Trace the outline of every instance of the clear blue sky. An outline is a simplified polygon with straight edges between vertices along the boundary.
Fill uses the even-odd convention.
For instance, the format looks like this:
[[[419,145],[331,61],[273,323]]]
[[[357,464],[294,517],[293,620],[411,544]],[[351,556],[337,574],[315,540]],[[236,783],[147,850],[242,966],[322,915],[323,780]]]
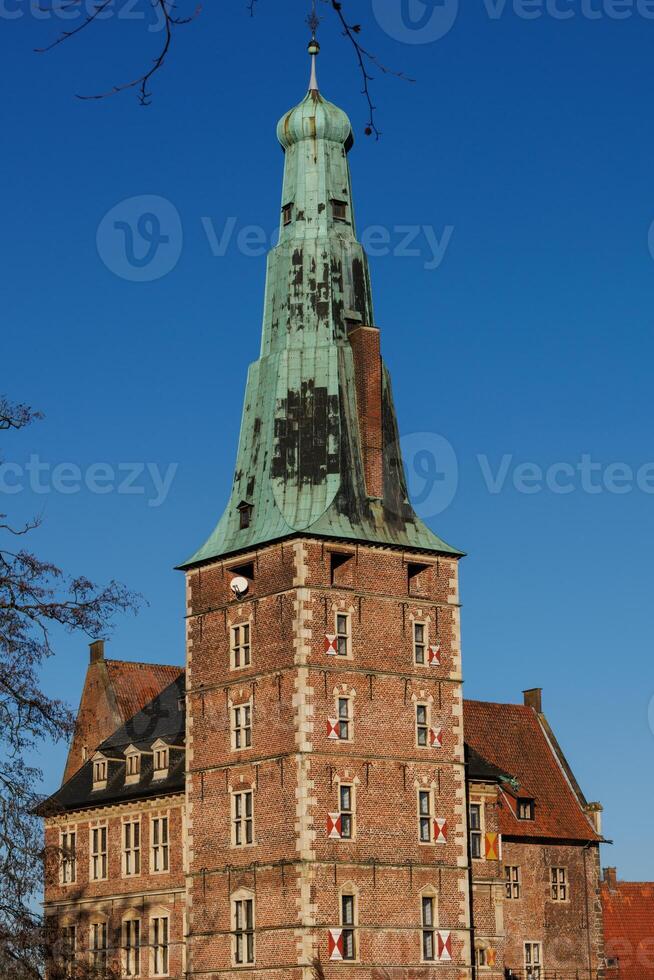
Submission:
[[[363,136],[366,114],[353,57],[326,8],[320,71],[323,93],[349,111],[359,138],[351,156],[359,229],[387,228],[390,254],[371,258],[377,316],[417,493],[432,449],[446,475],[422,507],[436,532],[469,553],[462,565],[464,665],[468,697],[516,701],[525,687],[543,686],[545,709],[589,798],[605,803],[605,833],[617,843],[603,854],[627,878],[654,878],[651,833],[654,788],[647,778],[654,744],[647,711],[653,694],[651,600],[654,469],[635,472],[651,461],[654,264],[647,240],[654,216],[652,87],[654,23],[635,10],[620,20],[610,4],[565,2],[531,20],[516,5],[479,4],[408,6],[430,33],[453,23],[442,38],[414,37],[420,21],[403,20],[400,0],[357,2],[365,45],[391,66],[416,78],[413,85],[382,76],[373,86],[384,136],[378,143]],[[273,133],[279,115],[303,96],[307,78],[305,4],[259,0],[254,20],[242,0],[207,5],[194,24],[177,31],[168,66],[155,82],[153,107],[141,109],[130,94],[104,102],[76,102],[74,92],[95,92],[136,74],[161,42],[145,21],[113,16],[46,56],[31,51],[54,37],[60,23],[3,0],[0,62],[4,79],[2,235],[2,389],[44,410],[47,421],[3,443],[4,457],[23,467],[33,453],[50,468],[38,478],[51,492],[35,493],[35,476],[23,473],[24,490],[0,500],[14,518],[42,511],[45,523],[33,541],[41,554],[102,581],[115,576],[146,596],[150,605],[136,618],[120,619],[108,650],[115,657],[182,663],[184,584],[172,567],[203,541],[223,508],[231,479],[247,364],[258,354],[265,262],[242,247],[244,226],[259,225],[270,239],[279,213],[282,155]],[[172,234],[156,260],[175,267],[153,282],[127,281],[110,268],[148,276],[143,241],[136,266],[121,260],[114,220],[132,222],[140,205],[123,205],[102,225],[108,211],[134,196],[163,197],[173,208],[146,202]],[[87,478],[92,464],[136,464],[177,465],[170,492],[158,508],[151,479],[136,478],[142,493],[80,491],[58,492],[60,462],[74,464]],[[63,637],[43,676],[49,692],[77,701],[88,659],[84,639]],[[65,755],[61,746],[44,752],[48,790],[56,785]],[[403,255],[401,226],[425,228],[411,245],[418,255]],[[541,483],[523,465],[547,467],[566,464]],[[440,264],[431,257],[433,236],[446,247]],[[228,241],[213,255],[206,230]],[[585,457],[600,470],[575,471]],[[503,462],[496,493],[488,487]],[[553,478],[572,492],[553,492]]]

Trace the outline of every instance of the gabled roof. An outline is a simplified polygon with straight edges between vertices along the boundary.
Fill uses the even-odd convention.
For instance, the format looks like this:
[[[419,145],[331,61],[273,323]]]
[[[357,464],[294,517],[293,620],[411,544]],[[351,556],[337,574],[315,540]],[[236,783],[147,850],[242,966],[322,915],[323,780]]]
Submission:
[[[106,789],[93,791],[93,763],[91,759],[55,793],[37,809],[41,816],[50,816],[63,812],[108,805],[112,803],[183,792],[185,783],[185,752],[172,746],[183,745],[185,736],[184,675],[177,668],[178,678],[123,725],[98,747],[98,752],[114,761],[110,761]],[[161,739],[171,744],[169,770],[166,778],[153,780],[152,745]],[[125,785],[125,768],[124,750],[132,745],[145,753],[142,757],[140,779],[136,782]]]
[[[577,795],[566,773],[567,764],[563,758],[559,758],[552,743],[548,739],[538,714],[533,708],[519,705],[472,701],[464,701],[464,733],[466,743],[494,766],[516,778],[519,785],[517,791],[507,784],[501,790],[500,830],[505,837],[528,838],[535,837],[566,840],[597,841],[601,840],[582,809],[585,801]],[[535,800],[535,820],[517,820],[516,806],[519,796]]]
[[[607,968],[607,978],[618,980],[654,980],[654,961],[651,954],[651,938],[654,934],[654,883],[616,882],[610,883],[603,881],[600,890],[604,922],[605,952],[608,961],[617,959],[617,966]]]

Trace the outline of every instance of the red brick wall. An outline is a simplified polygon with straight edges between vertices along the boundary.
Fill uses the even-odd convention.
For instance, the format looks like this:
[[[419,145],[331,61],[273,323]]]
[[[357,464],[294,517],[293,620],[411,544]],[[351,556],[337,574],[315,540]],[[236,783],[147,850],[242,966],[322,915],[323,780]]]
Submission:
[[[230,894],[243,886],[257,894],[257,969],[270,977],[308,977],[312,957],[320,957],[326,976],[380,977],[380,968],[407,970],[420,966],[420,890],[429,886],[438,891],[439,928],[452,933],[453,961],[437,966],[442,976],[469,976],[461,967],[468,961],[466,839],[462,754],[460,666],[455,561],[440,559],[421,579],[422,597],[409,596],[406,559],[399,553],[361,546],[333,577],[329,545],[310,540],[263,548],[254,555],[255,577],[250,593],[238,603],[228,589],[233,572],[229,563],[188,573],[188,716],[190,889],[190,969],[197,973],[218,969],[231,976]],[[342,965],[328,961],[328,929],[339,927],[338,888],[348,881],[359,893],[359,963]],[[254,786],[256,842],[249,848],[230,847],[230,787]],[[337,780],[356,784],[356,838],[352,841],[328,839],[326,815],[337,810]],[[417,785],[434,786],[434,815],[448,820],[448,843],[423,845],[418,842]],[[418,667],[413,662],[412,617],[430,621],[431,642],[439,635],[443,650],[441,667]],[[229,706],[253,698],[253,745],[249,751],[231,752]],[[327,719],[335,717],[335,687],[354,698],[353,740],[344,744],[327,739]],[[230,670],[229,626],[248,619],[252,630],[252,667],[242,671]],[[417,748],[415,730],[415,698],[431,703],[432,725],[443,728],[443,748]],[[352,626],[351,659],[325,655],[325,634],[333,634],[336,611],[349,612]]]

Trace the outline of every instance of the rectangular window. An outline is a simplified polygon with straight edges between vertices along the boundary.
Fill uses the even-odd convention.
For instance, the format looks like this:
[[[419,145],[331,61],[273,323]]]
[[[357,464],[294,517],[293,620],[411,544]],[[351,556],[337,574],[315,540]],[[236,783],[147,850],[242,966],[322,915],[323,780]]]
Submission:
[[[251,747],[252,743],[252,710],[250,704],[233,708],[233,747],[238,750]]]
[[[345,657],[349,656],[350,650],[351,635],[350,626],[350,616],[347,614],[338,614],[336,618],[337,656]]]
[[[430,843],[432,840],[432,829],[433,825],[432,810],[432,795],[431,791],[424,791],[420,790],[418,794],[419,822],[419,840],[423,843]]]
[[[487,952],[485,948],[477,947],[475,950],[475,962],[477,967],[486,967],[489,965],[488,962]]]
[[[351,961],[356,959],[355,907],[355,896],[351,894],[343,894],[341,897],[341,921],[342,933],[343,959]]]
[[[338,699],[338,731],[340,740],[349,740],[351,733],[351,698],[343,697]]]
[[[95,827],[91,829],[91,880],[98,881],[107,879],[107,826],[101,827]]]
[[[519,798],[517,801],[517,815],[519,820],[534,820],[534,800],[527,798]]]
[[[92,923],[90,929],[90,960],[92,968],[101,973],[106,972],[108,959],[107,938],[108,931],[106,922],[100,922],[98,923]]]
[[[151,926],[152,962],[152,976],[167,976],[169,972],[169,920],[167,916],[161,916],[151,919]]]
[[[169,749],[165,746],[161,746],[154,751],[154,761],[153,766],[155,775],[163,773],[167,771],[169,767]]]
[[[341,839],[352,839],[353,835],[354,809],[354,803],[353,799],[354,793],[353,785],[340,784],[339,789],[339,802],[341,825]]]
[[[99,760],[93,763],[93,779],[94,785],[102,784],[106,783],[108,768],[106,760]]]
[[[134,778],[140,776],[140,764],[141,758],[139,753],[133,753],[126,757],[126,776],[129,778]]]
[[[231,630],[231,642],[232,668],[237,669],[249,666],[251,662],[250,623],[246,623],[237,626],[233,626]]]
[[[435,901],[433,897],[423,897],[421,902],[422,908],[422,957],[424,961],[432,961],[436,959],[435,938]]]
[[[515,900],[520,898],[521,883],[520,880],[520,869],[516,866],[505,866],[505,882],[506,898],[510,900]]]
[[[563,867],[551,867],[551,900],[563,902],[568,900],[568,884],[567,869]]]
[[[420,747],[428,747],[429,743],[428,708],[426,704],[418,704],[416,707],[416,731],[417,745]]]
[[[62,831],[60,839],[60,881],[62,885],[72,884],[76,882],[76,831],[72,830]]]
[[[424,623],[414,622],[413,627],[414,660],[416,664],[423,665],[426,663],[426,628]]]
[[[472,858],[479,859],[482,857],[482,847],[481,808],[481,804],[471,804],[469,808],[470,849]]]
[[[282,209],[282,218],[284,226],[288,225],[292,222],[293,214],[293,203],[289,203],[284,205]]]
[[[168,821],[167,817],[152,818],[151,829],[151,848],[152,862],[151,869],[152,873],[163,872],[169,871],[169,850]]]
[[[64,925],[61,930],[61,962],[64,976],[70,977],[76,964],[77,944],[77,929],[75,925]]]
[[[253,791],[244,791],[233,794],[233,846],[238,847],[250,845],[253,843]]]
[[[140,948],[141,944],[140,927],[140,920],[136,919],[123,921],[123,972],[126,977],[138,977],[140,974]]]
[[[254,964],[255,960],[254,919],[254,899],[244,899],[234,901],[234,962],[239,965]]]
[[[542,974],[541,972],[542,968],[541,943],[529,942],[524,945],[525,955],[525,974],[526,980],[541,980]]]
[[[347,203],[339,200],[332,200],[332,211],[334,219],[340,221],[347,221]]]
[[[140,863],[140,820],[131,820],[123,824],[123,870],[126,877],[139,875],[141,870]]]

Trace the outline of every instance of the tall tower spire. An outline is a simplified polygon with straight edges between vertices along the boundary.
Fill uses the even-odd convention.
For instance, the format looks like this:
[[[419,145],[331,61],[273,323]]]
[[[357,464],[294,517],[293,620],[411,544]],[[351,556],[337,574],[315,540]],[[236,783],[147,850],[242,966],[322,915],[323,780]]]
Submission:
[[[187,560],[183,568],[275,540],[307,533],[316,535],[459,555],[424,525],[409,504],[389,375],[380,356],[366,253],[357,239],[348,156],[354,140],[348,115],[318,92],[315,63],[319,48],[313,19],[309,51],[312,61],[310,87],[304,99],[281,118],[276,132],[285,154],[279,242],[268,257],[260,358],[249,369],[236,471],[230,501],[217,527],[203,547]]]

